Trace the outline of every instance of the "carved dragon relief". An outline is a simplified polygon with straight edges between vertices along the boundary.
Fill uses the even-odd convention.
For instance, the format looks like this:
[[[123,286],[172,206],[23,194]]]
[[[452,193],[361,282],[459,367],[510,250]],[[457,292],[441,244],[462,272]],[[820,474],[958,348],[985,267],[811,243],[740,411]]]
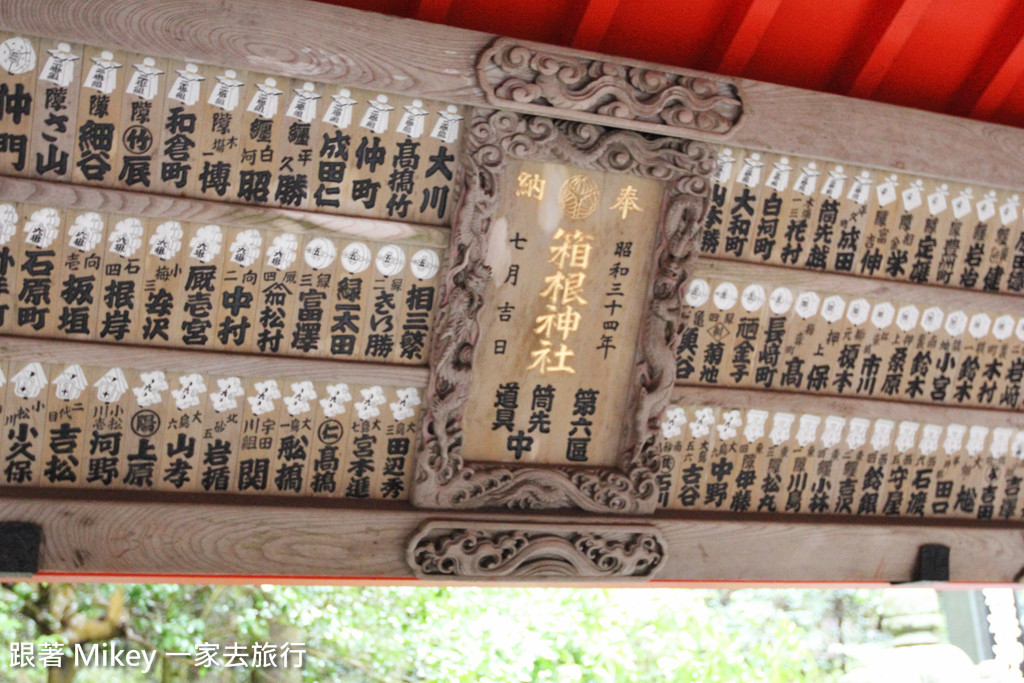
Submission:
[[[562,525],[518,524],[512,526],[493,523],[428,522],[411,539],[407,552],[407,561],[417,577],[425,579],[450,578],[474,579],[607,578],[644,580],[651,579],[665,562],[666,544],[654,527],[598,525],[575,529]]]
[[[491,105],[529,113],[615,126],[622,126],[664,135],[710,138],[728,137],[741,124],[744,108],[737,86],[726,79],[688,71],[665,71],[653,65],[606,61],[572,52],[555,52],[549,47],[499,37],[478,59],[477,70],[479,84]]]
[[[659,416],[668,403],[674,383],[675,350],[690,310],[684,302],[685,286],[698,251],[696,241],[705,214],[715,160],[707,145],[673,138],[649,138],[633,132],[607,129],[587,123],[560,122],[503,111],[475,110],[469,129],[467,154],[456,185],[462,189],[453,222],[449,268],[442,283],[420,448],[411,500],[420,507],[441,508],[506,507],[516,509],[576,508],[595,512],[628,514],[649,513],[655,509],[658,491],[656,477],[666,463],[658,455]],[[479,317],[490,272],[484,261],[488,234],[497,207],[499,179],[509,157],[560,163],[657,179],[666,183],[645,312],[640,329],[633,387],[634,416],[628,421],[618,468],[504,466],[472,463],[471,445],[466,445],[461,424],[469,392],[475,348],[480,336]]]

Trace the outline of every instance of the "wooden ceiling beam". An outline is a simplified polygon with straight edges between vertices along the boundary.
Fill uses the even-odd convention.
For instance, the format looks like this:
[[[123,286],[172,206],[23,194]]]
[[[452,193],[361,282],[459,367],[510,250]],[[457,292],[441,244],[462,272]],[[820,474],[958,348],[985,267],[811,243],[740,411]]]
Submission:
[[[701,66],[706,70],[729,75],[741,75],[757,50],[766,31],[781,4],[781,0],[738,0],[729,9],[718,26],[710,42]]]
[[[1016,4],[988,41],[985,49],[949,103],[949,111],[956,114],[984,120],[992,118],[1001,107],[1014,88],[1024,75],[1024,4]]]
[[[857,38],[840,63],[829,89],[834,92],[862,98],[870,98],[887,74],[895,59],[906,44],[916,26],[932,4],[934,0],[902,0],[897,2],[879,2],[857,34]]]
[[[574,48],[595,51],[599,50],[600,46],[610,27],[621,0],[586,0],[582,14],[568,43]]]
[[[404,552],[418,526],[429,520],[461,522],[471,527],[482,519],[518,528],[510,515],[416,510],[404,504],[364,504],[270,496],[257,498],[227,494],[168,494],[152,492],[142,501],[133,492],[0,489],[0,518],[41,525],[44,539],[36,581],[110,581],[341,584],[412,582],[413,577]],[[665,586],[680,582],[760,584],[826,582],[870,584],[912,581],[919,546],[927,543],[950,546],[950,581],[959,583],[1012,585],[1020,573],[1022,545],[1020,525],[1006,523],[839,517],[777,514],[664,513],[632,522],[652,525],[665,539],[668,551],[653,584]],[[597,524],[622,524],[624,518],[567,513],[530,515],[529,522],[583,528]],[[469,582],[478,585],[596,585],[568,578],[494,578]],[[435,584],[452,583],[448,577]]]

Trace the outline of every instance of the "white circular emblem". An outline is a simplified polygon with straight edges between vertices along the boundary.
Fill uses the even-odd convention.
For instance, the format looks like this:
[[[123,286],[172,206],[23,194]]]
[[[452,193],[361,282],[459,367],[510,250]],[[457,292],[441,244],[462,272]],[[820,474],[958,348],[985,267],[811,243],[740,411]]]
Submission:
[[[814,292],[803,292],[797,297],[796,304],[796,310],[798,314],[802,319],[806,319],[816,314],[820,304],[820,297]]]
[[[871,314],[871,318],[872,324],[879,329],[885,329],[892,323],[896,314],[893,306],[887,302],[876,304]]]
[[[741,301],[743,308],[748,312],[753,312],[759,310],[763,305],[766,299],[766,294],[764,288],[757,284],[752,284],[744,289]]]
[[[321,237],[312,239],[308,242],[304,250],[304,261],[311,267],[317,270],[320,270],[330,265],[334,261],[336,254],[336,248],[332,241]]]
[[[732,309],[738,299],[739,295],[737,287],[733,284],[729,282],[721,283],[715,290],[714,295],[714,304],[721,310],[726,311]]]
[[[772,293],[769,300],[769,305],[772,312],[777,315],[783,315],[789,311],[793,303],[794,298],[792,292],[788,288],[782,287],[778,287]]]
[[[28,40],[22,37],[13,37],[0,44],[0,68],[12,75],[17,75],[29,72],[35,68],[36,62],[36,55],[32,45]]]
[[[362,272],[368,268],[372,259],[370,248],[366,244],[359,242],[354,242],[347,245],[342,252],[342,264],[346,271],[353,274]]]
[[[842,317],[846,304],[844,299],[836,294],[825,299],[822,304],[821,313],[822,317],[829,323],[835,323]]]
[[[709,284],[705,280],[697,278],[690,282],[685,297],[685,302],[692,307],[698,307],[704,304],[708,299],[710,292]]]
[[[858,326],[866,322],[870,314],[870,304],[864,299],[857,299],[850,303],[847,310],[847,319],[853,324]]]
[[[993,326],[993,334],[997,340],[1002,341],[1006,340],[1013,334],[1014,324],[1015,322],[1012,316],[1008,315],[1003,315],[996,319]]]
[[[375,263],[377,270],[386,277],[392,276],[401,272],[405,265],[406,258],[402,249],[395,245],[386,245],[377,252]]]
[[[962,311],[957,311],[948,315],[946,320],[945,329],[946,333],[952,336],[958,336],[964,333],[968,323],[968,316]]]
[[[438,254],[434,250],[426,249],[421,249],[414,254],[410,263],[410,268],[414,276],[420,279],[428,279],[434,277],[438,271],[440,266],[440,260]]]
[[[897,315],[897,325],[902,331],[907,332],[911,331],[917,324],[920,317],[920,312],[915,306],[910,305],[901,307]]]
[[[941,326],[944,316],[943,310],[937,307],[933,307],[924,311],[921,320],[921,326],[927,333],[932,333],[938,330]]]

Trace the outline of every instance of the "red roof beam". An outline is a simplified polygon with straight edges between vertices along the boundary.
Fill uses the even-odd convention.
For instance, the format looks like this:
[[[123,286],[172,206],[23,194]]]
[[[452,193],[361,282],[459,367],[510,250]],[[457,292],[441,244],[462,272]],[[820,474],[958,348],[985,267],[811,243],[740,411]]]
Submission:
[[[715,31],[701,66],[705,70],[728,75],[740,76],[755,53],[769,25],[775,16],[782,0],[739,0],[732,4]]]
[[[575,27],[567,36],[566,42],[572,47],[583,50],[598,51],[610,27],[621,0],[586,0],[583,4],[583,10]]]
[[[413,17],[419,20],[435,23],[444,23],[446,20],[450,11],[453,0],[420,0]]]
[[[869,15],[860,31],[861,38],[851,47],[838,67],[829,89],[834,92],[862,98],[870,98],[887,74],[895,59],[906,44],[915,28],[934,0],[882,0]]]

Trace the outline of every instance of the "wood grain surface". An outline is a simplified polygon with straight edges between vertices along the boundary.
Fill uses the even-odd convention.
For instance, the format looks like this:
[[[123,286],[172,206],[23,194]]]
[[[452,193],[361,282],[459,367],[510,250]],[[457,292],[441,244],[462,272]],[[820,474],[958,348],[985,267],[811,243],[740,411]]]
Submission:
[[[949,289],[942,287],[890,281],[879,281],[834,274],[793,269],[785,267],[740,263],[705,257],[699,261],[694,277],[713,278],[737,282],[756,282],[768,287],[787,287],[796,292],[811,290],[826,296],[837,293],[847,300],[864,297],[873,302],[889,301],[916,305],[922,309],[936,305],[949,310],[961,307],[968,312],[989,311],[1020,317],[1024,311],[1020,297],[1013,295]]]
[[[387,220],[368,219],[271,208],[250,208],[216,202],[81,186],[27,179],[0,177],[0,201],[11,201],[158,218],[162,220],[183,220],[260,228],[282,228],[286,226],[327,230],[348,236],[383,241],[397,241],[426,246],[447,247],[448,229]]]
[[[0,358],[11,361],[29,361],[42,359],[51,363],[80,363],[98,366],[108,365],[141,369],[159,369],[171,372],[197,372],[224,375],[289,377],[313,381],[324,380],[371,384],[383,383],[421,386],[426,384],[428,373],[427,368],[421,368],[364,363],[350,363],[327,360],[259,356],[186,350],[156,349],[140,346],[115,345],[10,337],[0,337]]]
[[[68,494],[59,499],[20,494],[5,495],[0,503],[0,518],[40,524],[44,530],[39,579],[262,582],[351,583],[376,579],[391,582],[412,578],[404,557],[408,540],[431,515],[408,508],[355,510],[336,504],[328,506],[269,498],[243,504],[244,498],[226,496],[219,505],[195,498],[189,505],[168,504],[161,494],[147,493],[145,502],[124,493],[92,494],[98,501]],[[849,582],[869,584],[911,581],[919,545],[936,542],[950,546],[950,577],[954,583],[1010,584],[1024,566],[1024,536],[1019,528],[995,525],[981,529],[953,521],[944,524],[807,522],[799,518],[785,521],[726,520],[722,516],[664,513],[652,522],[668,543],[669,552],[655,586],[673,582],[737,582],[770,583]],[[560,524],[621,523],[621,519],[561,515],[557,517],[531,516],[530,521]],[[443,520],[473,522],[479,515],[445,513]],[[505,515],[490,515],[489,522],[515,524]]]
[[[0,519],[35,522],[43,526],[43,578],[340,582],[412,579],[404,554],[409,537],[432,515],[401,504],[390,506],[229,494],[215,501],[195,494],[0,489]],[[272,74],[480,106],[487,105],[476,79],[477,58],[495,36],[299,0],[5,0],[0,6],[0,29],[4,36],[25,33],[87,45]],[[939,542],[951,547],[951,580],[963,583],[1011,583],[1024,574],[1024,536],[1020,523],[917,520],[844,520],[830,516],[740,517],[714,513],[664,512],[651,518],[670,548],[660,579],[672,582],[885,582],[910,580],[919,545]],[[1024,187],[1024,130],[770,84],[741,80],[746,122],[728,141],[738,147],[1011,188]],[[407,245],[447,247],[449,231],[406,223],[257,208],[31,180],[1,178],[0,198],[43,206],[267,228],[288,224],[328,230],[374,242],[400,241]],[[48,362],[253,376],[294,377],[319,382],[426,384],[429,371],[417,368],[2,337],[0,358],[11,363],[45,358]],[[1020,299],[745,265],[708,261],[703,265],[716,275],[854,295],[1020,314]],[[781,399],[789,410],[1024,428],[1020,414],[790,394]],[[724,407],[745,407],[780,402],[778,393],[677,387],[675,401]],[[532,522],[578,524],[622,522],[622,517],[530,514]],[[444,514],[445,519],[471,521],[481,514]],[[487,514],[488,521],[516,523],[510,516]]]
[[[495,39],[492,35],[298,0],[131,0],[111,4],[97,0],[7,0],[0,9],[0,29],[162,55],[291,76],[443,99],[476,106],[486,105],[475,75],[477,55]],[[745,124],[731,140],[744,147],[787,153],[1013,187],[1018,185],[1024,166],[1024,133],[1019,129],[739,78],[737,83],[744,94]]]
[[[677,386],[673,395],[673,404],[706,405],[727,408],[747,409],[768,407],[773,410],[786,410],[792,412],[861,417],[869,419],[882,418],[896,421],[907,420],[945,424],[952,422],[998,427],[1024,428],[1024,414],[1018,412],[926,405],[903,402],[797,394],[780,394],[776,392],[700,386]]]

